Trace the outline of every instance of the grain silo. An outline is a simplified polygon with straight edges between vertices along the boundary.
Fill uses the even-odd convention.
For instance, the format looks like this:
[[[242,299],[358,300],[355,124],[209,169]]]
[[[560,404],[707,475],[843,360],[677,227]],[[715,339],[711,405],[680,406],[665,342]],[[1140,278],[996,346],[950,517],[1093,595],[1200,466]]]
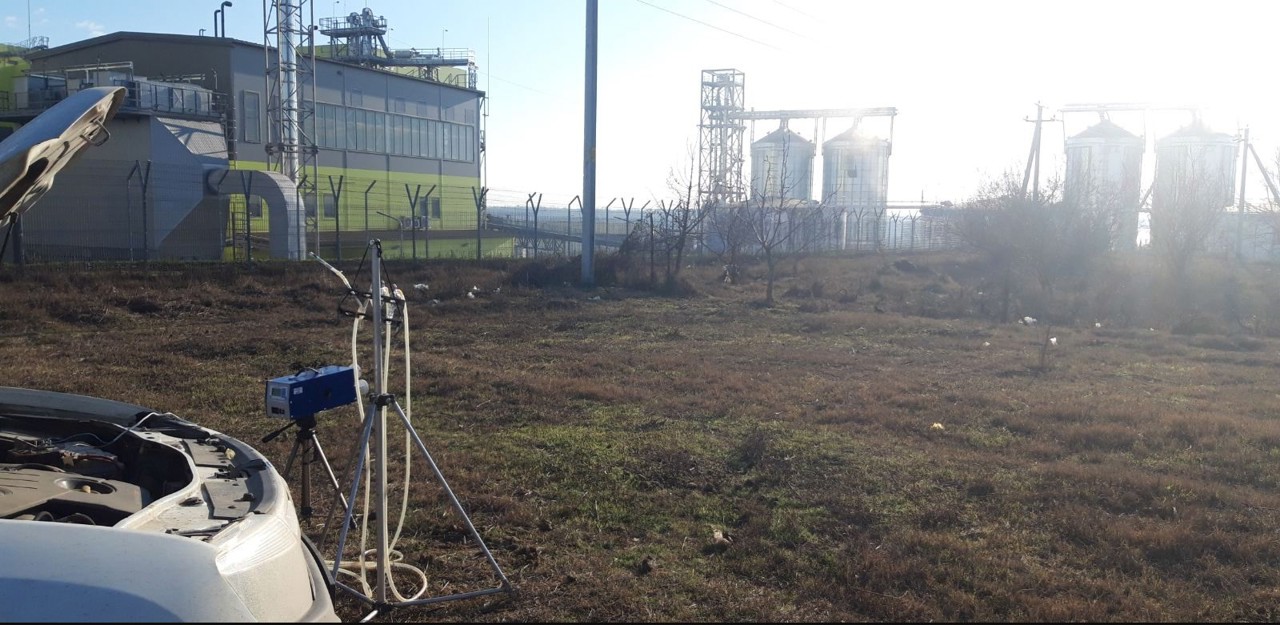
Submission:
[[[867,210],[883,211],[887,205],[888,165],[891,148],[889,140],[858,135],[853,127],[823,144],[823,170],[822,201],[829,206],[859,213]]]
[[[813,162],[816,151],[814,144],[798,134],[789,130],[784,126],[751,144],[751,201],[810,200],[813,186]]]
[[[1158,243],[1161,236],[1180,236],[1208,229],[1223,209],[1234,202],[1237,155],[1237,147],[1233,135],[1214,132],[1197,121],[1157,141],[1154,190],[1152,194],[1151,219],[1152,243]]]
[[[1111,246],[1115,249],[1132,249],[1136,246],[1141,194],[1142,159],[1145,149],[1144,139],[1105,119],[1066,140],[1066,175],[1065,196],[1066,204],[1074,210],[1107,217],[1111,228]]]

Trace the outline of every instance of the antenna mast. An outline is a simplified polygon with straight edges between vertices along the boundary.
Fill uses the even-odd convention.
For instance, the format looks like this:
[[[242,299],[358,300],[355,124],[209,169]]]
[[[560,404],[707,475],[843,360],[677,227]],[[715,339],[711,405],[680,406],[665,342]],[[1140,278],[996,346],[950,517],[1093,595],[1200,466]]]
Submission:
[[[264,48],[268,120],[267,163],[269,170],[282,173],[297,185],[298,205],[305,206],[307,229],[298,228],[298,260],[304,257],[306,246],[306,230],[318,230],[317,209],[317,151],[314,140],[306,131],[314,115],[316,91],[315,77],[314,4],[311,0],[263,0]],[[304,11],[309,15],[305,25],[303,19]]]

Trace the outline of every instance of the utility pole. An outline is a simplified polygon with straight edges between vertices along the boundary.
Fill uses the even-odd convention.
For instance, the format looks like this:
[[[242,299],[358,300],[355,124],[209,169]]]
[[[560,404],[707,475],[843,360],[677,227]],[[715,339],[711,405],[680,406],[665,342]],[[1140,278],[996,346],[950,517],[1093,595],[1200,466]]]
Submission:
[[[1248,158],[1250,147],[1250,129],[1246,126],[1243,131],[1242,142],[1241,173],[1240,187],[1239,191],[1237,209],[1236,250],[1236,262],[1243,262],[1243,235],[1245,216],[1247,206],[1245,198],[1248,166]]]
[[[1040,155],[1040,151],[1043,122],[1056,122],[1058,118],[1044,119],[1043,114],[1044,105],[1037,103],[1037,112],[1035,120],[1024,117],[1024,121],[1035,123],[1032,145],[1022,186],[1022,196],[1026,198],[1028,183],[1032,186],[1032,200],[1039,202]]]
[[[593,265],[596,191],[596,140],[598,0],[586,0],[585,103],[583,199],[581,206],[582,212],[582,256],[581,279],[584,286],[594,286],[594,274]]]

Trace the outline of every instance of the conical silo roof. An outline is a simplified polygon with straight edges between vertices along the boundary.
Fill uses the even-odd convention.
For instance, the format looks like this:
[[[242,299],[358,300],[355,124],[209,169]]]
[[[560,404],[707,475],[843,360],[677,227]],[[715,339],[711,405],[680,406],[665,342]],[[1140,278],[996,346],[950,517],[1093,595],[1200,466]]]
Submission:
[[[887,140],[872,136],[863,135],[856,132],[856,128],[852,127],[840,134],[824,142],[824,146],[848,143],[866,144],[869,143],[887,143]]]
[[[1073,136],[1070,139],[1094,139],[1117,140],[1124,140],[1141,141],[1140,137],[1117,125],[1109,120],[1103,120]]]
[[[799,134],[784,128],[780,128],[757,140],[752,145],[768,144],[787,145],[796,146],[810,144],[812,143]]]
[[[1200,138],[1216,140],[1233,139],[1230,134],[1213,131],[1202,122],[1197,120],[1165,136],[1161,139],[1177,139]]]

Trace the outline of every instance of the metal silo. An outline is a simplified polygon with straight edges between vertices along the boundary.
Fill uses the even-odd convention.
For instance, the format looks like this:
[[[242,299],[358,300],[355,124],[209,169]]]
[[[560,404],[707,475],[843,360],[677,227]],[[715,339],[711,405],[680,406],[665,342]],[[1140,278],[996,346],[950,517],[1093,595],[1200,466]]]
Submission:
[[[803,137],[789,130],[785,126],[754,142],[751,146],[751,177],[752,201],[799,200],[810,200],[813,186],[813,162],[816,151],[815,145]]]
[[[887,205],[888,173],[888,164],[891,148],[889,140],[860,136],[852,128],[824,143],[823,150],[823,174],[822,199],[827,205],[857,213],[868,210],[883,211]]]
[[[1115,249],[1133,249],[1136,245],[1141,196],[1142,159],[1145,149],[1144,139],[1105,119],[1066,140],[1066,177],[1065,196],[1066,204],[1076,210],[1107,216],[1111,229],[1111,246]]]
[[[1234,203],[1237,156],[1237,147],[1234,137],[1228,134],[1213,132],[1197,121],[1157,141],[1154,189],[1152,195],[1151,219],[1152,243],[1158,243],[1161,236],[1191,234],[1210,228],[1222,209]]]

